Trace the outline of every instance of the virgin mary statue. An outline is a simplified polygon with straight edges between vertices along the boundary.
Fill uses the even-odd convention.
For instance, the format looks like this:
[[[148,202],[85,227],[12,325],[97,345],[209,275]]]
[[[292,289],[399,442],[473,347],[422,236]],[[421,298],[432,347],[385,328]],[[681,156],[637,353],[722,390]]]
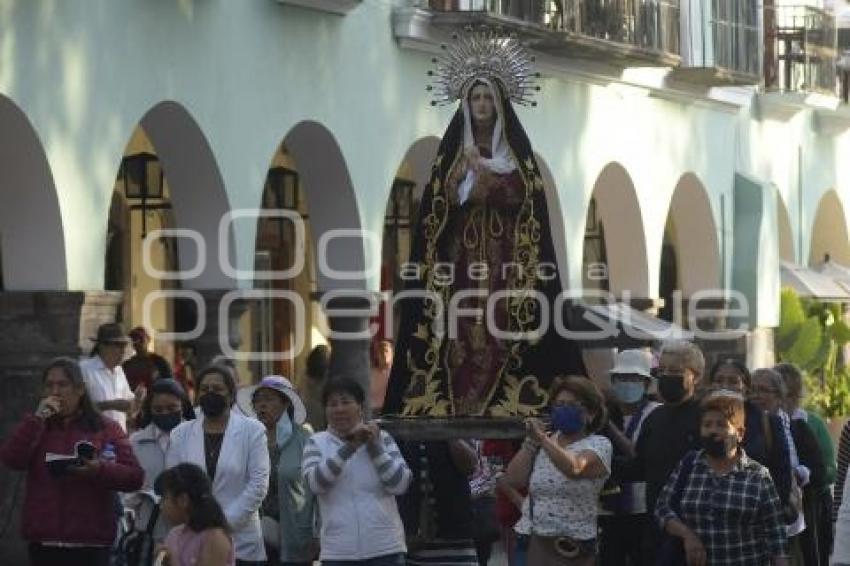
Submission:
[[[557,269],[542,179],[528,138],[510,102],[528,103],[534,77],[527,54],[513,39],[501,39],[488,31],[464,39],[438,63],[437,88],[441,102],[461,102],[441,141],[415,226],[410,258],[419,275],[406,286],[412,297],[402,301],[400,331],[383,414],[409,416],[530,416],[547,405],[550,381],[557,375],[585,373],[578,345],[559,336],[554,309],[562,289]]]

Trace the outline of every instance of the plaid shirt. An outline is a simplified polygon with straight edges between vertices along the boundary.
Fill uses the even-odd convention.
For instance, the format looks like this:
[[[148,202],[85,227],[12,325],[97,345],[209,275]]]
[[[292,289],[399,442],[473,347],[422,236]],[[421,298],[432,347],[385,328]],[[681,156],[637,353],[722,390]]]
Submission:
[[[786,538],[779,498],[767,469],[749,457],[741,450],[741,456],[730,472],[724,475],[717,475],[710,467],[703,452],[699,452],[694,462],[691,474],[682,491],[680,509],[681,513],[677,514],[670,505],[677,478],[681,470],[681,462],[671,474],[659,497],[655,510],[656,516],[663,526],[670,519],[678,518],[694,531],[705,547],[709,564],[713,566],[765,566],[773,557],[785,554]]]

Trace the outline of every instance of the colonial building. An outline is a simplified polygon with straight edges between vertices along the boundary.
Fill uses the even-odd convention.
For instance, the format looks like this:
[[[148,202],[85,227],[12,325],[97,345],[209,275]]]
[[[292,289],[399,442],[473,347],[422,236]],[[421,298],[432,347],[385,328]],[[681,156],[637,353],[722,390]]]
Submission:
[[[338,291],[375,292],[400,288],[398,268],[406,258],[412,221],[438,142],[455,108],[433,108],[425,88],[433,54],[466,25],[489,24],[514,33],[535,52],[543,86],[535,107],[518,110],[544,175],[561,277],[578,296],[602,289],[626,306],[671,320],[687,328],[745,326],[745,333],[721,346],[745,353],[752,364],[771,361],[782,269],[817,268],[826,256],[849,267],[850,119],[835,13],[845,10],[844,2],[763,0],[188,0],[161,2],[98,0],[0,0],[0,371],[0,436],[37,399],[39,369],[51,355],[85,355],[97,324],[110,319],[152,328],[165,355],[191,345],[201,361],[224,349],[239,360],[243,382],[274,371],[300,378],[305,354],[335,329],[363,330],[369,320],[364,312],[329,313],[322,300],[359,308],[363,302]],[[365,371],[366,340],[334,343],[335,365]],[[0,471],[0,509],[10,509],[16,482]],[[698,298],[716,312],[687,317]],[[629,318],[628,308],[605,309],[611,318]]]

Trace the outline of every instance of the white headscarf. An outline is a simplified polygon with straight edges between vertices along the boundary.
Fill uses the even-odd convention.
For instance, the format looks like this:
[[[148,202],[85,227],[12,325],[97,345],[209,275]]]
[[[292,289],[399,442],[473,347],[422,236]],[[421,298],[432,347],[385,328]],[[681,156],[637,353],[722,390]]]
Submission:
[[[488,79],[479,78],[473,80],[465,90],[462,102],[464,117],[464,142],[463,147],[464,151],[475,146],[475,141],[472,126],[472,119],[468,99],[471,88],[478,83],[483,83],[488,87],[493,98],[496,117],[491,147],[492,158],[481,158],[480,164],[495,173],[505,175],[515,170],[517,166],[512,156],[507,140],[503,138],[503,118],[497,90]],[[462,205],[468,199],[475,181],[475,173],[469,168],[465,177],[458,187],[459,201]]]

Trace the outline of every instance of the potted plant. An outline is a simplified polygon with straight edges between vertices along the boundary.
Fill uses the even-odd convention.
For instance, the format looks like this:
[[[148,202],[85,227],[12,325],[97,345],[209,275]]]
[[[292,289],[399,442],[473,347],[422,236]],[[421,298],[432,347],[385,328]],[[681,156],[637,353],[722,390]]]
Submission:
[[[842,319],[841,305],[801,299],[792,289],[783,289],[781,296],[781,318],[775,341],[777,356],[780,361],[793,363],[803,370],[807,394],[804,406],[826,420],[833,441],[837,444],[841,430],[850,415],[850,368],[844,364],[842,353],[844,348],[850,341],[850,327]]]

